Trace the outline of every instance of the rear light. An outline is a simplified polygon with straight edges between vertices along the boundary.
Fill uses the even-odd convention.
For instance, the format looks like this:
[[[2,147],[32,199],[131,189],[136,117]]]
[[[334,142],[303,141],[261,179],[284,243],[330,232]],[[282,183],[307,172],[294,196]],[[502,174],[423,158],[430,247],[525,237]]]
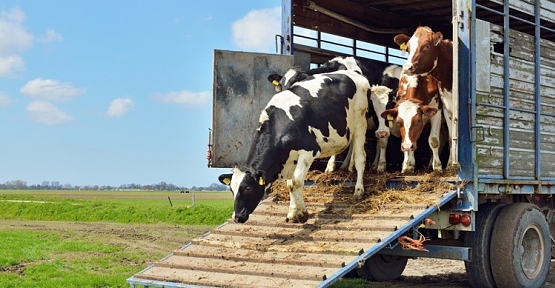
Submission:
[[[460,215],[458,214],[450,214],[449,217],[449,223],[452,225],[458,225],[460,222]]]
[[[470,215],[466,214],[450,214],[449,217],[449,223],[452,225],[456,225],[461,224],[466,227],[470,226],[471,223],[471,219]]]
[[[471,218],[470,215],[466,214],[464,214],[459,218],[461,218],[460,221],[461,224],[466,227],[470,226],[471,222]]]

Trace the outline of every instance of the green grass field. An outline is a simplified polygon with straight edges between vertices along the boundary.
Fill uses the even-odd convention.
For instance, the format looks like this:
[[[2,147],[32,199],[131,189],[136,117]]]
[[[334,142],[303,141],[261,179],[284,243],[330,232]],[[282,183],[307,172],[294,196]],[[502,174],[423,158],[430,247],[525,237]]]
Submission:
[[[233,201],[231,193],[227,192],[205,192],[187,193],[152,191],[57,191],[23,190],[2,190],[0,194],[0,219],[40,220],[59,221],[84,221],[88,222],[103,221],[122,223],[141,223],[145,224],[158,223],[197,225],[217,225],[226,221],[232,213]]]
[[[233,202],[231,192],[203,192],[187,193],[156,191],[46,191],[20,190],[0,190],[0,257],[0,287],[129,287],[125,279],[147,267],[149,263],[157,260],[216,226],[228,220],[232,213]]]

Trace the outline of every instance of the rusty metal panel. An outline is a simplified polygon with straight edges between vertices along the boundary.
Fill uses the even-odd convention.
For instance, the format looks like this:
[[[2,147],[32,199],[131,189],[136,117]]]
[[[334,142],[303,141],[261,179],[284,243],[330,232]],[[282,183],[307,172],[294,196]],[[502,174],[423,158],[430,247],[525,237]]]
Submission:
[[[274,73],[282,75],[295,64],[292,55],[269,54],[214,50],[214,59],[213,102],[213,114],[212,127],[213,135],[212,158],[212,167],[223,168],[230,168],[245,162],[256,130],[260,113],[270,99],[276,92],[273,85],[267,80],[267,76]]]

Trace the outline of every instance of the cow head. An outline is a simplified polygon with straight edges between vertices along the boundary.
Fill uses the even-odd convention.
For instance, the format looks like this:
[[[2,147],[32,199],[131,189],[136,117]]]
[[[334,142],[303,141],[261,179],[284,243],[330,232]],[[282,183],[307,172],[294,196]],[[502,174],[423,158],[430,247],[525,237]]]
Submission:
[[[414,151],[417,147],[417,142],[423,130],[425,122],[423,117],[433,117],[438,111],[436,107],[426,105],[422,105],[419,101],[403,99],[397,103],[396,107],[384,111],[381,115],[385,120],[389,117],[393,117],[399,127],[399,131],[401,136],[401,151]]]
[[[232,217],[235,222],[243,223],[247,221],[250,215],[255,209],[262,199],[265,192],[265,188],[264,173],[261,171],[254,172],[247,169],[242,170],[237,167],[233,169],[233,174],[223,174],[218,177],[219,180],[222,184],[230,186],[232,192],[234,196],[234,212]]]
[[[288,89],[295,83],[304,80],[310,76],[303,72],[299,71],[295,69],[289,69],[283,76],[276,74],[272,74],[267,77],[267,80],[274,85],[276,92],[280,92]]]
[[[376,115],[382,115],[388,108],[387,106],[389,102],[389,96],[392,91],[393,90],[385,86],[379,86],[375,85],[371,87],[371,102]],[[388,138],[390,134],[390,130],[392,127],[388,124],[393,124],[393,118],[391,115],[386,118],[378,118],[378,128],[375,132],[376,138]]]
[[[443,40],[443,36],[441,32],[433,32],[431,28],[425,26],[417,27],[417,29],[411,37],[404,34],[399,34],[394,37],[394,42],[400,46],[402,50],[408,50],[409,54],[408,58],[403,67],[404,72],[409,75],[415,74],[424,76],[431,72],[436,67],[440,50],[439,43]]]

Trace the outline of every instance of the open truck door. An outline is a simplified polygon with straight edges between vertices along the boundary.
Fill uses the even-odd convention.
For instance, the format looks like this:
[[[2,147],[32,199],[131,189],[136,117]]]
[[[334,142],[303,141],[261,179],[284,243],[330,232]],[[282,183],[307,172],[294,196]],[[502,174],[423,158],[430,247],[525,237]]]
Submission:
[[[276,94],[274,86],[267,80],[267,76],[271,74],[283,75],[288,69],[294,66],[294,59],[292,55],[269,54],[214,50],[213,107],[212,134],[209,140],[209,166],[219,168],[229,168],[245,162],[254,136],[254,132],[258,125],[260,113],[272,96]]]

